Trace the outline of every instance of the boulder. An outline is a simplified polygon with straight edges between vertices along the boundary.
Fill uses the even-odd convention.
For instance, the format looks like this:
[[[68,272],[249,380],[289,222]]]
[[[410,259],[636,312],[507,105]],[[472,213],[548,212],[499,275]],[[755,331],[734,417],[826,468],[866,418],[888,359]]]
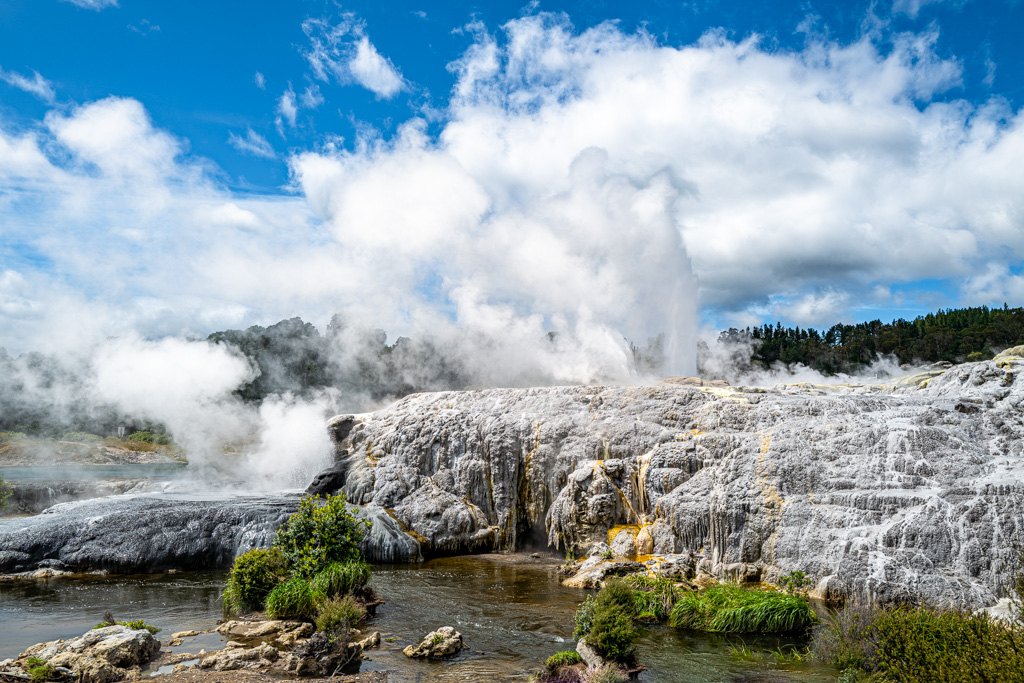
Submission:
[[[69,669],[80,683],[109,683],[138,675],[141,665],[148,663],[159,650],[160,642],[147,630],[115,625],[89,631],[82,636],[68,640],[60,640],[37,644],[29,648],[19,656],[18,661],[24,666],[25,661],[33,657],[45,660],[47,664],[56,668],[63,667]]]
[[[462,635],[452,627],[444,626],[430,633],[416,646],[409,645],[402,651],[406,656],[412,658],[438,658],[450,656],[459,652],[464,646]]]

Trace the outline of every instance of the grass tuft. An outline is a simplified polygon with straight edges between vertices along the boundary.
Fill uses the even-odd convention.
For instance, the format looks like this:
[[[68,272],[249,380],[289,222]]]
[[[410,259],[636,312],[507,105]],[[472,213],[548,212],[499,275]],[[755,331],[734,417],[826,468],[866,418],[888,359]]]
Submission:
[[[346,562],[333,562],[315,576],[312,583],[320,591],[330,597],[338,597],[353,594],[367,584],[371,575],[370,566],[360,559]]]
[[[789,633],[805,631],[817,622],[817,616],[803,597],[730,585],[717,585],[698,592],[682,594],[670,613],[670,623],[673,627],[714,632],[753,633]]]
[[[276,586],[269,594],[266,600],[266,615],[273,619],[298,619],[308,621],[313,621],[318,612],[319,605],[326,599],[325,595],[314,588],[310,582],[300,577],[295,577]]]

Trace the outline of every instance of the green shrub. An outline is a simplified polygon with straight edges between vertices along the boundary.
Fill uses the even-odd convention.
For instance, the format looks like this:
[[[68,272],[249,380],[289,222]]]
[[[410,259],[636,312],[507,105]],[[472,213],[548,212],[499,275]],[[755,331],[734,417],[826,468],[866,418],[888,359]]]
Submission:
[[[1009,626],[991,619],[986,613],[974,614],[952,610],[942,610],[923,607],[871,607],[849,606],[826,620],[815,632],[812,648],[815,659],[831,664],[842,671],[842,680],[851,681],[885,680],[889,683],[964,683],[976,681],[991,683],[1021,683],[1024,679],[1024,631],[1020,625]]]
[[[804,631],[817,622],[817,616],[803,597],[730,585],[717,585],[698,592],[687,593],[680,596],[670,615],[670,622],[673,627],[715,632],[756,633],[787,633]]]
[[[615,604],[610,602],[602,605],[599,603],[593,614],[593,620],[590,631],[586,636],[587,643],[605,658],[618,662],[630,662],[636,659],[636,651],[633,644],[639,635],[633,627],[632,616],[622,610]]]
[[[257,610],[262,608],[267,597],[274,588],[288,577],[288,560],[278,548],[251,550],[237,557],[228,576],[227,585],[223,594],[224,617],[250,610]]]
[[[830,613],[814,631],[811,648],[813,659],[831,665],[840,670],[873,668],[875,659],[875,642],[873,634],[873,624],[878,608],[849,604],[840,611]]]
[[[132,442],[154,443],[154,435],[149,431],[136,431],[126,437],[125,441]]]
[[[343,597],[325,600],[320,604],[315,621],[317,630],[325,632],[341,632],[356,627],[365,617],[365,610],[350,594]]]
[[[781,578],[779,584],[787,593],[794,594],[803,592],[810,587],[811,582],[802,571],[795,570],[790,572]]]
[[[577,640],[590,632],[593,620],[593,614],[596,606],[594,595],[589,595],[578,608],[574,616],[574,626],[573,638]]]
[[[278,531],[274,543],[289,559],[294,570],[303,577],[311,578],[335,562],[343,563],[359,560],[361,556],[358,546],[370,522],[357,519],[346,507],[344,495],[329,496],[324,500],[310,496],[302,498],[297,512],[290,516]]]
[[[13,495],[13,489],[0,477],[0,511],[4,510],[8,506],[10,499]]]
[[[294,577],[276,586],[269,594],[266,599],[266,615],[273,619],[299,619],[309,621],[313,621],[318,611],[318,606],[327,598],[322,593],[315,589],[309,581],[300,577]]]
[[[631,617],[636,615],[636,605],[635,590],[626,580],[619,578],[613,578],[606,581],[595,600],[598,607],[609,606],[615,606]]]
[[[25,432],[18,431],[4,431],[0,433],[0,443],[23,440],[28,438]]]
[[[570,650],[558,652],[550,656],[546,661],[546,670],[553,675],[559,668],[570,666],[574,666],[582,661],[581,657],[576,651]]]
[[[1019,629],[1009,629],[993,620],[985,613],[971,614],[955,611],[943,611],[924,608],[883,609],[873,623],[878,645],[876,652],[877,668],[895,683],[965,683],[979,681],[997,682],[1024,681],[1024,636]]]
[[[369,581],[371,573],[370,566],[361,560],[356,560],[347,562],[336,562],[332,563],[314,577],[313,584],[320,591],[330,597],[338,597],[354,593],[363,587]]]

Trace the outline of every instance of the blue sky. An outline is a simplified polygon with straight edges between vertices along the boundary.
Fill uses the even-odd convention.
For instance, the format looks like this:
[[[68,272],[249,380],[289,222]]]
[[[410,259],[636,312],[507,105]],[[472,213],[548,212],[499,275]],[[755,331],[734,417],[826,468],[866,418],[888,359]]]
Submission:
[[[805,326],[921,314],[941,306],[1024,304],[1024,170],[1020,110],[1024,100],[1024,7],[1017,1],[775,2],[521,3],[148,2],[141,0],[0,0],[0,156],[0,333],[0,345],[15,351],[130,331],[146,336],[196,334],[299,315],[322,326],[339,309],[395,332],[451,323],[492,336],[557,328],[581,344],[603,330],[641,340],[681,314],[720,327],[779,320]]]

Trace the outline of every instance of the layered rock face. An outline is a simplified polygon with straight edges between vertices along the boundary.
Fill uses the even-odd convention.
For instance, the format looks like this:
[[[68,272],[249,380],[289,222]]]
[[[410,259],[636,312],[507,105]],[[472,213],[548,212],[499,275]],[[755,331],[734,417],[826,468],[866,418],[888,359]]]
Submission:
[[[430,553],[520,548],[532,540],[579,552],[594,542],[607,542],[613,526],[624,525],[657,555],[688,556],[695,572],[771,580],[797,569],[811,576],[819,596],[898,600],[920,597],[932,602],[976,607],[996,602],[1015,543],[1024,538],[1024,361],[1011,353],[995,361],[974,363],[889,386],[780,385],[771,389],[713,386],[691,379],[641,387],[570,387],[435,393],[410,396],[377,413],[336,418],[332,423],[350,502],[382,506]]]

